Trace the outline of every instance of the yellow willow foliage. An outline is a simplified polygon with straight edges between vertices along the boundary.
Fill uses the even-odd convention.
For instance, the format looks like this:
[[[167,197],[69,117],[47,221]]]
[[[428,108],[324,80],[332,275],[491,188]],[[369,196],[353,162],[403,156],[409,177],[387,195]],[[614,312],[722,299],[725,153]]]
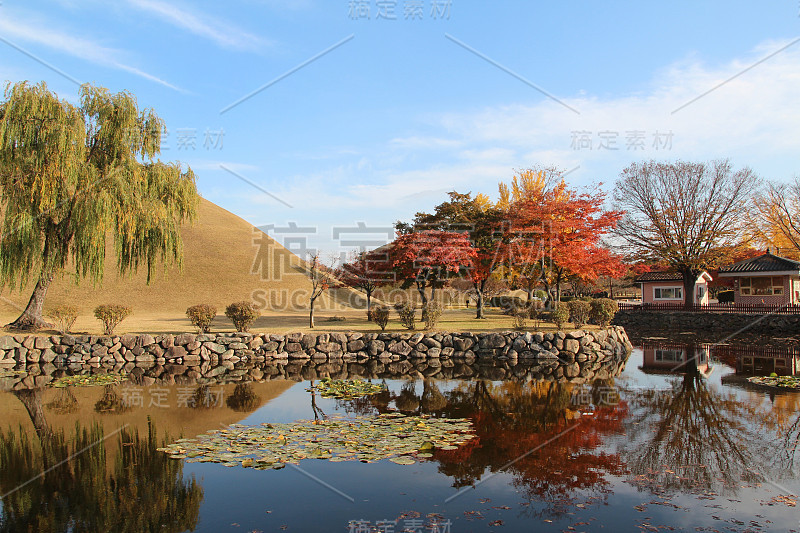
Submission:
[[[162,162],[154,158],[159,154],[163,122],[152,109],[140,110],[134,96],[126,92],[112,94],[106,89],[85,85],[81,87],[80,106],[61,100],[42,83],[33,85],[23,82],[6,86],[4,101],[0,102],[0,207],[2,226],[0,245],[0,283],[14,287],[26,285],[30,274],[37,278],[64,269],[70,261],[76,270],[76,280],[87,276],[96,282],[102,281],[106,235],[113,235],[119,272],[134,272],[140,267],[146,268],[149,280],[156,262],[181,262],[182,250],[180,223],[194,219],[199,199],[192,170],[183,171],[179,164]]]

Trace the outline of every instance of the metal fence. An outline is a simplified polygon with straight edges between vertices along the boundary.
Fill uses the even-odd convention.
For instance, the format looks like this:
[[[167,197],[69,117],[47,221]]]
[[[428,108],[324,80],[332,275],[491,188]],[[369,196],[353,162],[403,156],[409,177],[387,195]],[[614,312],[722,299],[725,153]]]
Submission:
[[[702,305],[695,304],[688,308],[684,304],[660,303],[645,303],[641,304],[631,303],[619,303],[620,310],[633,311],[673,311],[707,313],[748,314],[752,314],[765,315],[769,314],[788,315],[796,315],[800,314],[800,305],[779,304],[723,304],[717,303]]]

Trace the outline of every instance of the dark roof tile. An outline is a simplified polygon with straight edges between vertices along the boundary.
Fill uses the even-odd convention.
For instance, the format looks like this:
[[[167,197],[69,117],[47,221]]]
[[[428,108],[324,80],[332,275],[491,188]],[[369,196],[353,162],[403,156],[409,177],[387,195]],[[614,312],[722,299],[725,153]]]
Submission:
[[[719,273],[742,273],[765,272],[794,271],[800,271],[800,262],[766,253],[767,254],[741,261],[720,269]]]
[[[649,272],[643,273],[636,277],[634,281],[638,282],[668,281],[682,281],[683,279],[681,274],[675,272],[663,271],[658,272]]]

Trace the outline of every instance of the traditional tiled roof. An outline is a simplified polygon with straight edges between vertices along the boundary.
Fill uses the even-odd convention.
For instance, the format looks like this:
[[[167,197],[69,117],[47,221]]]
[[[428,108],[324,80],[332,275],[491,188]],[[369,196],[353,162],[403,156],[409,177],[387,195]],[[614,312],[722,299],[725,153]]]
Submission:
[[[749,273],[760,272],[773,272],[800,271],[800,262],[774,255],[769,252],[763,255],[738,262],[718,270],[722,274]]]
[[[683,278],[681,274],[673,271],[656,271],[654,272],[648,272],[641,274],[634,279],[634,282],[682,282]],[[713,280],[707,272],[703,271],[698,278],[705,278],[707,282]]]
[[[679,273],[667,271],[661,271],[659,272],[649,272],[643,273],[636,277],[635,280],[637,282],[644,282],[667,281],[682,281],[683,279],[681,274]]]

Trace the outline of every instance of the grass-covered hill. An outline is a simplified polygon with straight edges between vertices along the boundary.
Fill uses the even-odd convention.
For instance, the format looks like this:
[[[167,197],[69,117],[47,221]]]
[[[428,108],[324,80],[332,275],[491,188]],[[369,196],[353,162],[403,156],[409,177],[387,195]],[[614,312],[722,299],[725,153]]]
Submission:
[[[49,289],[45,309],[66,303],[78,306],[82,316],[91,317],[92,311],[98,304],[119,303],[131,307],[133,311],[131,318],[151,316],[172,316],[181,321],[187,307],[200,303],[214,304],[221,315],[226,305],[234,301],[271,298],[272,302],[265,310],[285,311],[287,302],[295,308],[308,304],[302,294],[310,290],[310,284],[305,273],[305,262],[246,221],[207,200],[201,199],[197,220],[183,229],[184,258],[182,271],[174,266],[165,271],[161,266],[148,286],[144,270],[132,275],[118,276],[111,238],[107,247],[105,274],[102,284],[96,287],[88,279],[75,284],[74,277],[67,273],[56,279]],[[25,306],[33,288],[32,284],[21,292],[4,289],[0,303],[0,314],[7,322],[18,316],[20,306]],[[319,309],[341,309],[351,291],[339,290],[323,296],[318,302]]]

